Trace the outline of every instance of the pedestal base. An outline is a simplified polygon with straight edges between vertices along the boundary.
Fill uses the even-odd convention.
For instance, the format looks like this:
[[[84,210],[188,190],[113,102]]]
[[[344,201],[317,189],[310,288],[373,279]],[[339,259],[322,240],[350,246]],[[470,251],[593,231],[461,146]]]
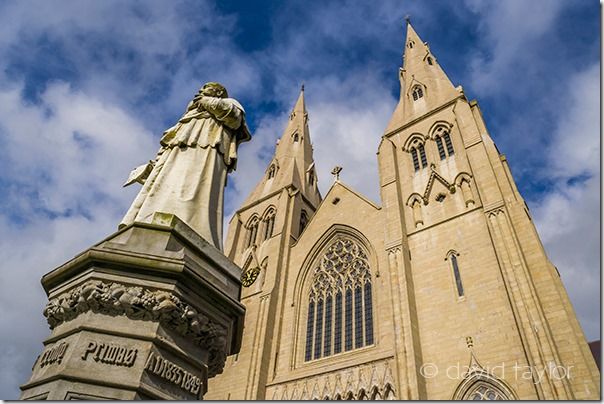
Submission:
[[[242,334],[244,307],[239,303],[240,283],[240,270],[220,252],[173,215],[157,213],[152,223],[135,223],[121,230],[43,277],[42,282],[50,300],[44,311],[53,332],[44,343],[45,349],[35,362],[30,380],[22,387],[22,399],[64,400],[69,399],[201,399],[207,388],[207,378],[221,372],[227,355],[238,351]]]

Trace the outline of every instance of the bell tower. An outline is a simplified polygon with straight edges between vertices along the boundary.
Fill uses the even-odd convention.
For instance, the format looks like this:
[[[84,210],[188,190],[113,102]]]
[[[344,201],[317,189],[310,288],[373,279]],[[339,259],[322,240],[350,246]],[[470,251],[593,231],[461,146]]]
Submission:
[[[458,388],[459,378],[450,378],[442,371],[458,364],[467,369],[459,375],[468,380],[477,366],[467,364],[480,363],[495,393],[510,399],[583,399],[599,397],[599,374],[558,273],[547,257],[533,223],[527,205],[518,191],[505,156],[499,152],[488,132],[477,102],[468,101],[461,86],[452,84],[428,46],[408,22],[403,65],[399,72],[400,98],[380,144],[378,153],[381,193],[385,217],[385,233],[391,281],[402,299],[394,302],[396,356],[401,370],[398,375],[402,398],[413,399],[447,398],[470,399],[474,392]],[[427,362],[442,372],[427,378],[421,370]]]
[[[263,177],[231,220],[225,250],[226,254],[243,269],[241,302],[247,309],[241,353],[228,357],[224,373],[214,378],[210,383],[206,399],[257,400],[264,399],[265,387],[269,376],[274,369],[282,325],[280,320],[282,316],[285,285],[288,270],[289,248],[298,238],[313,215],[322,199],[319,193],[308,124],[308,115],[305,104],[304,87],[302,87],[283,134],[277,142],[274,154],[267,167]]]

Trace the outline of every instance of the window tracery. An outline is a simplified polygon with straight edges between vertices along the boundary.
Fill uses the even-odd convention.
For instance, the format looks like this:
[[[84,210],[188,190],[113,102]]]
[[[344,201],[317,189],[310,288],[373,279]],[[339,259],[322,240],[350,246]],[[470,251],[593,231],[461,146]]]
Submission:
[[[419,99],[423,97],[423,91],[422,87],[418,85],[419,86],[414,87],[412,91],[412,96],[414,101],[416,101]]]
[[[499,390],[485,383],[481,383],[470,391],[466,396],[468,400],[507,400],[508,398],[503,395]]]
[[[357,243],[349,238],[339,237],[334,241],[321,258],[314,270],[309,299],[305,346],[305,361],[329,356],[365,346],[374,344],[373,326],[371,278],[368,257],[363,248]]]

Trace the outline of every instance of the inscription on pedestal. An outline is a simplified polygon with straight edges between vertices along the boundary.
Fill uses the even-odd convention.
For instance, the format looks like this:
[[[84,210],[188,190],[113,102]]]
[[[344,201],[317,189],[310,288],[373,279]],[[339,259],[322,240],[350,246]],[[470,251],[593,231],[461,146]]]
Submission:
[[[65,342],[61,342],[63,343],[58,344],[47,350],[42,354],[40,361],[40,368],[50,365],[55,363],[60,364],[64,356],[69,344]]]
[[[202,383],[201,379],[168,360],[163,358],[160,356],[151,352],[146,362],[145,369],[154,374],[170,382],[195,395],[199,394]]]
[[[137,349],[130,349],[121,345],[98,343],[94,341],[90,341],[86,349],[81,358],[83,360],[93,359],[94,361],[112,365],[130,367],[135,363],[138,351]]]

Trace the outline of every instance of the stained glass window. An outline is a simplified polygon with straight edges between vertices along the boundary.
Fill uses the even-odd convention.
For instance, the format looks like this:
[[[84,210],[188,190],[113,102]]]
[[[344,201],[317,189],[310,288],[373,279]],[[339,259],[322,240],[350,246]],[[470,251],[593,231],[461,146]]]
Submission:
[[[307,361],[311,359],[312,351],[311,353],[312,347],[313,328],[314,310],[314,302],[311,301],[309,304],[308,311],[307,324],[306,343],[305,360]]]
[[[330,246],[320,259],[314,270],[313,279],[309,296],[309,317],[307,321],[307,327],[305,360],[317,359],[372,344],[374,339],[373,327],[371,280],[368,258],[364,250],[359,244],[348,238],[339,237]]]

